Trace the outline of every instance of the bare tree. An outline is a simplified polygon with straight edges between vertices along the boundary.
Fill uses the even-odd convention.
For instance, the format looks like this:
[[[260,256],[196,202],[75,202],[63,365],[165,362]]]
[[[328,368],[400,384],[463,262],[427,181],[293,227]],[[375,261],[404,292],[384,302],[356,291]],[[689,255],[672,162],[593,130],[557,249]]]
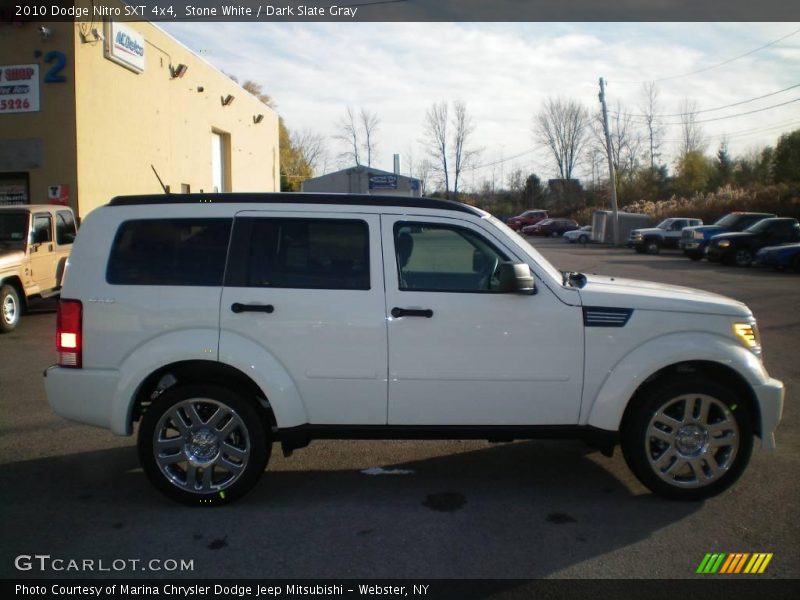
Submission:
[[[462,172],[472,161],[474,157],[478,155],[478,150],[468,147],[469,139],[474,130],[474,127],[471,116],[467,113],[466,104],[460,100],[454,102],[453,106],[454,110],[453,121],[453,164],[454,168],[453,191],[453,199],[458,199],[459,180]]]
[[[660,157],[660,147],[662,142],[664,131],[664,127],[661,123],[659,100],[659,92],[655,82],[644,83],[642,90],[642,104],[641,108],[648,141],[648,156],[651,169],[655,169],[657,161]]]
[[[363,132],[363,149],[366,153],[367,162],[367,166],[371,166],[373,156],[376,150],[375,133],[380,123],[380,120],[377,114],[366,109],[362,108],[359,115]]]
[[[577,101],[558,98],[550,98],[545,101],[543,109],[535,116],[534,133],[540,144],[548,148],[552,154],[561,178],[567,180],[572,179],[573,172],[581,160],[584,148],[588,139],[589,118],[587,109]]]
[[[431,166],[440,176],[444,185],[445,196],[449,198],[448,149],[448,103],[443,101],[434,104],[427,110],[424,125],[424,135],[432,161]]]
[[[697,106],[695,101],[691,101],[687,98],[682,101],[679,109],[681,122],[681,138],[680,157],[682,158],[691,152],[703,151],[705,145],[704,134],[701,126],[697,122]]]
[[[634,125],[632,115],[626,112],[622,104],[617,102],[615,109],[610,112],[609,135],[611,146],[612,161],[615,169],[618,173],[628,173],[636,169],[641,143],[641,138]],[[594,146],[605,154],[606,150],[606,143],[603,122],[602,110],[598,110],[592,122],[592,130],[594,137]]]
[[[360,141],[359,130],[356,116],[352,108],[347,107],[344,115],[337,124],[337,134],[333,137],[342,142],[347,149],[340,155],[347,160],[351,160],[355,162],[356,166],[360,166],[360,150],[361,146]]]
[[[432,172],[436,171],[430,160],[426,158],[421,161],[418,166],[416,172],[416,177],[420,183],[420,187],[421,195],[424,196],[427,194]]]
[[[292,146],[299,156],[311,169],[313,173],[318,172],[321,165],[326,162],[327,154],[327,150],[325,146],[325,139],[323,135],[315,133],[308,129],[291,133],[290,137]]]

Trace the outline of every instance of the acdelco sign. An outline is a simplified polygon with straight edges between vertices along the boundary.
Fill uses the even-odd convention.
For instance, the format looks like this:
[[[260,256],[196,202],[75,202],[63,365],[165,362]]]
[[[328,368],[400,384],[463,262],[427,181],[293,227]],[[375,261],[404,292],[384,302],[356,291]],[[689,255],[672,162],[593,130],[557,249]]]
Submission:
[[[106,21],[104,52],[105,57],[137,73],[143,72],[145,67],[145,43],[143,35],[129,26],[113,21]]]

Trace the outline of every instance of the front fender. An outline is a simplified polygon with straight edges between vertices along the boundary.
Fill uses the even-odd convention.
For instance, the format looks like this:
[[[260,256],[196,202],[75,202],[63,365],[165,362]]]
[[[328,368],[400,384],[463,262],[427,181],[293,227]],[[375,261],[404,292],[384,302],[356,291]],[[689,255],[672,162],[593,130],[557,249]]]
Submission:
[[[607,374],[596,393],[592,397],[587,408],[585,424],[611,431],[618,431],[626,407],[636,391],[645,380],[662,369],[675,364],[692,361],[715,362],[735,370],[753,387],[767,384],[770,379],[761,361],[749,351],[731,339],[707,333],[682,332],[659,337],[648,341],[625,355]]]

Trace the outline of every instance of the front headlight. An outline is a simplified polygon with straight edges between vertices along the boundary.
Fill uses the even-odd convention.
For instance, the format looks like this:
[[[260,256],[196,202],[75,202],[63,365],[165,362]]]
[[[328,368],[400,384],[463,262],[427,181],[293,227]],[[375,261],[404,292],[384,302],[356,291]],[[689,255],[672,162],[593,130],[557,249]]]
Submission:
[[[703,233],[698,231],[694,231],[692,235],[693,239],[698,240],[702,240],[704,239],[704,235]]]
[[[728,240],[721,240],[717,242],[718,247],[722,248],[726,248],[730,246],[730,241]]]
[[[762,350],[758,328],[755,320],[744,322],[733,322],[733,332],[736,339],[757,356],[761,357]]]

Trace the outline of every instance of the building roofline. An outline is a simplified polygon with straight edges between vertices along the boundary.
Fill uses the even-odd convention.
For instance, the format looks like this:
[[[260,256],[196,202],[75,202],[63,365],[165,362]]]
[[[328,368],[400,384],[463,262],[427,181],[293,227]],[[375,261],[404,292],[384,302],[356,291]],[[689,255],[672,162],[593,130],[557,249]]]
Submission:
[[[447,210],[471,214],[477,216],[483,216],[483,212],[476,208],[456,201],[427,198],[419,198],[400,196],[386,196],[355,194],[317,193],[304,192],[298,193],[279,193],[225,193],[163,194],[118,196],[109,201],[109,206],[127,206],[173,204],[238,204],[310,204],[421,208]]]

